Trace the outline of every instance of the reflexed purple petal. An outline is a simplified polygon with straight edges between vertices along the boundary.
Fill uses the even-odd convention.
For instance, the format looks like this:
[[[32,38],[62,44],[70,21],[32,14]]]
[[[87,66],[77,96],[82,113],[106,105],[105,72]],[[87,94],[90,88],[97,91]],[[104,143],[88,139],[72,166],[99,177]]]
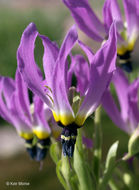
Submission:
[[[77,30],[75,25],[73,25],[69,30],[61,46],[58,57],[57,61],[61,62],[60,66],[62,70],[63,69],[67,68],[66,67],[66,64],[65,64],[67,57],[70,53],[71,50],[77,41],[78,37]]]
[[[32,129],[32,125],[30,121],[29,122],[28,118],[24,117],[24,115],[20,113],[19,108],[20,110],[19,106],[20,108],[19,104],[20,104],[18,100],[18,97],[16,93],[13,93],[12,97],[11,98],[11,108],[10,112],[12,117],[12,122],[14,126],[15,126],[18,131],[31,131]]]
[[[12,78],[7,77],[3,77],[3,87],[2,91],[3,89],[3,93],[7,106],[9,110],[11,106],[11,97],[15,90],[15,86],[14,81]]]
[[[82,55],[77,55],[73,57],[72,56],[72,61],[70,69],[68,74],[73,75],[71,74],[75,74],[75,75],[77,79],[77,84],[76,89],[78,93],[79,91],[82,97],[85,93],[88,87],[89,81],[89,66],[87,62]]]
[[[84,100],[82,104],[78,113],[77,114],[77,118],[79,114],[79,118],[80,116],[80,115],[85,117],[86,118],[96,109],[100,102],[102,96],[104,92],[107,88],[110,82],[112,75],[112,74],[115,69],[116,55],[117,53],[116,48],[117,50],[116,43],[117,43],[116,36],[116,30],[115,25],[114,23],[111,27],[109,35],[109,39],[107,41],[94,56],[93,62],[91,65],[90,73],[89,88]]]
[[[17,95],[16,91],[12,94],[11,99],[11,106],[10,111],[11,115],[18,115],[19,119],[20,117],[21,119],[22,120],[29,125],[31,125],[31,121],[30,120],[26,115],[27,114],[23,112],[25,111],[21,111],[21,107],[20,102],[18,97],[18,93]]]
[[[93,39],[98,41],[102,41],[104,37],[105,33],[104,27],[103,25],[95,14],[92,10],[87,0],[63,0],[64,4],[68,7],[71,12],[72,15],[80,29],[86,34]]]
[[[16,101],[19,101],[18,108],[18,112],[19,110],[20,114],[25,116],[25,118],[29,119],[30,123],[31,121],[30,106],[30,104],[28,94],[28,90],[26,85],[19,71],[17,69],[15,80],[16,88],[17,98],[18,100]]]
[[[60,51],[58,56],[56,65],[53,76],[53,89],[52,87],[53,96],[55,104],[55,109],[58,113],[58,110],[61,110],[62,112],[69,113],[73,115],[73,113],[70,105],[68,100],[67,91],[67,73],[68,65],[66,60],[68,55],[73,47],[78,38],[77,33],[75,26],[73,26],[69,31],[66,37],[63,42],[62,47],[61,45]]]
[[[0,114],[4,119],[10,123],[16,128],[18,132],[23,131],[27,131],[31,132],[31,124],[26,118],[26,116],[24,119],[24,115],[20,113],[19,109],[20,107],[19,100],[18,102],[18,97],[16,93],[15,85],[13,79],[6,77],[1,77],[0,80]]]
[[[137,13],[138,19],[139,17],[139,11],[138,0],[135,0]]]
[[[102,101],[102,105],[105,110],[111,119],[115,124],[116,125],[128,133],[129,133],[129,130],[121,115],[120,111],[119,111],[117,106],[116,105],[112,96],[109,91],[110,90],[106,90],[104,94],[103,93]]]
[[[51,119],[51,129],[53,137],[58,141],[61,141],[61,138],[62,128],[58,126],[58,125],[55,121],[53,117]]]
[[[52,111],[50,109],[45,103],[44,105],[44,109],[43,107],[45,116],[46,121],[48,121],[52,119],[53,117]]]
[[[138,9],[139,5],[139,2],[135,0],[124,0],[123,3],[124,1],[125,16],[126,14],[127,25],[128,37],[130,38],[134,32],[137,32],[138,34],[139,26],[139,16],[138,12],[139,8]]]
[[[93,57],[94,59],[94,54],[90,48],[90,47],[87,46],[82,42],[78,40],[78,42],[83,51],[85,52],[88,58],[90,64],[91,62],[92,64]]]
[[[119,68],[118,67],[114,74],[112,80],[112,81],[114,84],[116,90],[120,105],[122,117],[125,121],[128,119],[128,101],[127,92],[129,84],[128,85],[128,80],[125,75],[123,71]]]
[[[46,113],[44,107],[44,103],[42,101],[39,97],[35,95],[34,98],[34,102],[33,100],[34,104],[34,116],[36,121],[36,125],[42,128],[42,130],[46,131],[45,130],[49,133],[51,132],[50,128],[48,124],[48,119],[47,121],[45,115]],[[51,114],[52,116],[52,113]]]
[[[21,118],[19,117],[18,113],[16,113],[12,115],[13,125],[19,133],[22,132],[27,132],[28,134],[28,132],[32,133],[32,126],[27,123]]]
[[[74,57],[71,53],[70,56],[71,61],[70,66],[68,70],[67,77],[67,88],[69,89],[72,85],[72,79],[74,71],[75,61]]]
[[[103,14],[105,26],[107,31],[108,31],[111,25],[114,20],[116,21],[118,31],[122,29],[123,28],[123,24],[121,12],[118,4],[117,0],[106,0],[104,4],[103,10]]]
[[[3,81],[4,77],[0,77],[0,116],[7,121],[12,124],[11,115],[8,109],[5,101],[7,100],[4,101],[3,96],[3,91],[2,93],[3,89]]]
[[[106,33],[109,29],[110,24],[111,26],[112,21],[112,17],[110,7],[110,1],[108,0],[106,0],[103,7],[103,13],[104,23],[106,31]]]
[[[128,93],[129,109],[130,107],[129,112],[129,117],[130,121],[134,127],[135,129],[139,123],[139,109],[138,105],[139,99],[138,95],[139,89],[139,78],[137,79],[130,85]]]
[[[52,85],[52,75],[56,62],[56,58],[57,60],[59,50],[57,46],[55,45],[57,44],[55,44],[48,39],[50,38],[40,35],[39,36],[42,40],[44,48],[43,64],[44,72],[45,72],[45,76],[47,83],[47,84],[51,89]]]
[[[45,101],[48,106],[52,108],[52,104],[50,100],[47,97],[44,92],[43,84],[42,83],[42,79],[40,71],[35,62],[34,57],[34,47],[36,38],[38,34],[38,32],[34,23],[30,23],[23,33],[19,47],[17,53],[17,60],[19,69],[21,73],[29,88],[35,93],[44,101]]]

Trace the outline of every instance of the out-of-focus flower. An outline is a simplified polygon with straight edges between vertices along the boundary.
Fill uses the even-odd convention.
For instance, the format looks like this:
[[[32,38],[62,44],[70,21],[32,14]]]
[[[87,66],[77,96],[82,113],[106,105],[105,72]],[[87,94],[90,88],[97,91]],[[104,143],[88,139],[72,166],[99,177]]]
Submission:
[[[115,124],[123,130],[129,134],[132,134],[135,130],[137,127],[139,123],[139,117],[138,98],[139,82],[139,78],[134,81],[133,83],[129,84],[128,80],[122,70],[118,69],[114,73],[112,81],[114,85],[118,99],[120,107],[120,111],[118,107],[118,106],[114,100],[114,99],[111,94],[109,89],[105,92],[103,97],[102,100],[102,104],[107,113]]]
[[[15,81],[11,78],[7,77],[0,77],[0,116],[13,125],[16,129],[19,135],[24,139],[25,139],[25,145],[30,156],[38,161],[39,161],[45,158],[48,147],[50,143],[50,138],[51,130],[49,126],[48,121],[51,121],[53,116],[52,117],[52,113],[48,107],[38,98],[40,97],[34,96],[33,104],[30,104],[29,100],[28,91],[27,87],[20,73],[17,70],[16,74]],[[37,137],[37,142],[36,146],[33,142],[34,136],[34,133]]]
[[[138,104],[139,100],[138,96],[139,88],[139,78],[138,78],[132,83],[130,85],[125,75],[122,70],[119,69],[118,68],[113,76],[113,80],[112,81],[116,90],[116,92],[118,99],[120,107],[120,111],[110,92],[110,90],[107,90],[104,95],[102,100],[102,104],[107,113],[114,123],[120,128],[130,135],[130,138],[128,144],[128,154],[127,154],[122,158],[125,160],[132,158],[134,156],[139,153],[139,109]]]
[[[68,69],[68,62],[67,57],[70,53],[72,49],[78,38],[75,26],[70,29],[62,44],[60,51],[56,44],[52,42],[46,37],[39,34],[36,28],[35,24],[31,23],[25,30],[22,36],[20,44],[17,52],[17,56],[18,66],[21,73],[29,88],[43,100],[48,106],[52,110],[55,120],[63,129],[61,137],[62,141],[63,151],[64,155],[72,156],[74,149],[74,145],[76,141],[77,132],[77,128],[82,127],[87,117],[93,113],[98,106],[100,102],[101,98],[111,79],[113,71],[115,70],[116,48],[116,33],[115,24],[112,25],[109,35],[109,37],[105,44],[100,48],[98,52],[94,55],[89,48],[84,45],[83,43],[79,42],[80,45],[87,55],[90,63],[88,67],[88,75],[87,84],[80,80],[78,76],[77,80],[79,81],[77,90],[81,89],[81,94],[77,95],[75,92],[74,96],[71,96],[72,89],[69,84],[70,76]],[[34,50],[35,40],[38,35],[42,40],[44,48],[43,65],[45,76],[45,80],[43,81],[41,76],[40,71],[35,62],[34,57]],[[82,83],[87,86],[83,88]],[[81,68],[80,62],[78,67]],[[81,78],[83,73],[80,73]],[[77,72],[76,75],[79,75]]]
[[[63,0],[64,4],[68,7],[71,12],[72,15],[78,26],[86,35],[95,40],[101,42],[106,39],[107,39],[109,29],[113,21],[115,20],[117,24],[117,52],[119,59],[120,57],[119,62],[122,68],[129,72],[132,70],[131,60],[130,59],[130,55],[133,50],[136,41],[139,34],[139,11],[138,0],[124,0],[123,2],[125,13],[126,20],[127,21],[123,22],[121,13],[117,0],[106,0],[104,4],[103,11],[103,13],[104,23],[101,22],[92,9],[89,4],[88,0]]]

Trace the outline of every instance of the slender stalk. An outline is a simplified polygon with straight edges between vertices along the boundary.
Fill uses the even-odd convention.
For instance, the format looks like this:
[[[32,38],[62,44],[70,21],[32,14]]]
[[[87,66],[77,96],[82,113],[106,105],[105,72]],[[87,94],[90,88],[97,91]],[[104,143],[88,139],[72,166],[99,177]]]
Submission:
[[[79,131],[76,144],[74,154],[74,165],[73,163],[75,171],[78,178],[79,184],[79,190],[95,190],[95,185],[93,180],[92,179],[90,172],[88,168],[88,164],[85,159],[84,156],[86,149],[83,148],[82,139],[81,131]]]
[[[97,184],[98,184],[99,180],[100,172],[100,168],[102,153],[102,137],[101,122],[101,106],[99,106],[96,111],[95,114],[95,121],[94,119],[95,127],[94,140],[93,153],[94,157],[93,155],[93,169],[95,176]]]
[[[78,149],[81,153],[83,151],[83,147],[82,138],[82,128],[78,130],[78,135],[76,144],[78,144]]]
[[[72,190],[72,188],[70,184],[70,170],[71,170],[69,162],[68,157],[66,157],[62,155],[62,164],[61,171],[65,179],[68,189],[68,190]]]

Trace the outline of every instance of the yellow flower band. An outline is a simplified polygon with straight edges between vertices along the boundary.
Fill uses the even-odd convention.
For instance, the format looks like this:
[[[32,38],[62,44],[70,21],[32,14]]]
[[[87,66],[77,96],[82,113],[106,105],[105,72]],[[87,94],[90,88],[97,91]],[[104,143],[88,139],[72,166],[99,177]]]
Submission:
[[[73,122],[77,124],[78,126],[82,126],[84,123],[86,119],[86,116],[84,115],[77,115],[77,117],[75,118],[70,114],[65,114],[59,115],[61,114],[57,115],[53,110],[53,115],[56,122],[60,122],[59,121],[65,126],[66,126],[73,123]]]
[[[50,135],[51,134],[46,131],[41,130],[36,128],[37,129],[33,129],[33,133],[41,140],[48,138]]]
[[[56,122],[60,122],[59,121],[65,126],[66,126],[74,122],[75,119],[72,115],[72,114],[65,113],[57,115],[53,110],[53,115]]]
[[[84,115],[85,116],[81,115],[77,115],[76,120],[75,118],[75,122],[78,126],[82,126],[84,123],[86,119],[86,116]]]
[[[34,135],[32,134],[34,133],[29,132],[25,132],[21,131],[20,130],[19,135],[26,140],[28,140],[32,139]]]
[[[56,122],[59,122],[60,120],[59,116],[57,116],[57,114],[53,111],[52,110],[53,116]]]
[[[126,53],[128,51],[132,51],[134,48],[136,40],[135,36],[134,39],[133,37],[131,41],[129,41],[127,46],[123,45],[122,45],[118,47],[117,46],[117,51],[118,55],[122,55]]]

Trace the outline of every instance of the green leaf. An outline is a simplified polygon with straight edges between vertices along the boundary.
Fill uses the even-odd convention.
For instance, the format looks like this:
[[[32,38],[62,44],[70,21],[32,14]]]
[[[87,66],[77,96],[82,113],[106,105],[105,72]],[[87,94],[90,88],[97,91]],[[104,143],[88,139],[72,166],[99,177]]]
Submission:
[[[82,190],[93,190],[94,188],[93,180],[92,179],[90,173],[88,169],[88,167],[87,167],[82,155],[79,151],[77,145],[75,146],[74,157],[74,167],[76,174],[77,174],[80,186],[79,189]]]
[[[50,155],[52,159],[55,163],[56,165],[59,160],[60,158],[60,153],[58,145],[58,143],[53,143],[52,145],[51,143],[50,150]]]
[[[77,174],[76,176],[75,171],[73,175],[73,172],[71,176],[70,182],[72,186],[72,190],[78,190],[79,188],[79,184]]]
[[[78,190],[78,179],[76,174],[75,173],[73,168],[72,167],[72,159],[69,160],[69,158],[64,156],[65,155],[62,155],[62,159],[61,172],[66,182],[67,186],[69,190]]]
[[[116,165],[116,158],[118,145],[118,141],[116,141],[110,148],[107,155],[106,161],[105,168],[102,180],[100,181],[100,185],[99,190],[103,190],[103,189],[105,190],[108,183],[112,175],[114,169]]]
[[[138,127],[131,136],[128,143],[128,154],[123,157],[123,160],[127,160],[133,156],[134,156],[139,153],[139,127]]]
[[[64,189],[68,190],[68,187],[64,178],[62,174],[61,175],[61,170],[62,162],[60,159],[57,163],[56,169],[56,173],[59,180],[62,185],[63,185]]]

